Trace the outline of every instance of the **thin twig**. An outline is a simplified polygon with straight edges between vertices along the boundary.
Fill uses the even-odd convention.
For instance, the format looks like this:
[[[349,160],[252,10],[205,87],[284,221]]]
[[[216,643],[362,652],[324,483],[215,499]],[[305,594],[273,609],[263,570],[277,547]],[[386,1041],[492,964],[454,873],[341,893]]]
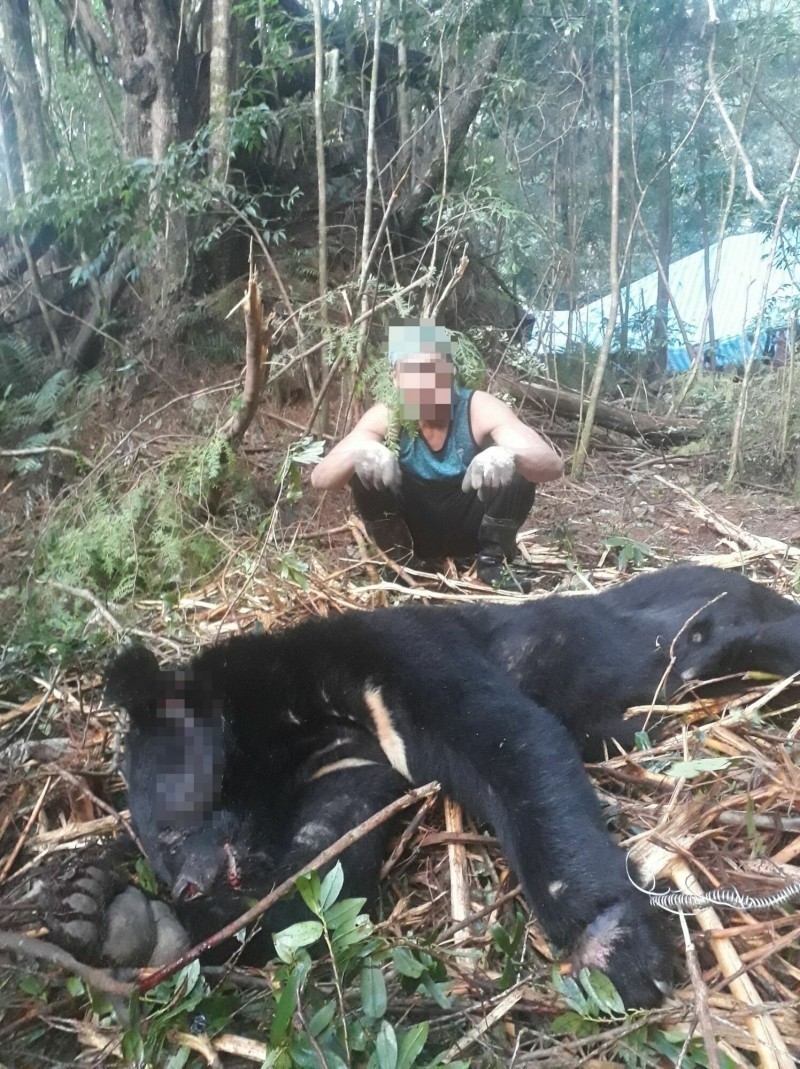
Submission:
[[[91,604],[99,614],[117,634],[122,634],[126,630],[123,626],[90,590],[83,588],[77,588],[49,578],[45,583],[62,592]]]
[[[4,882],[19,854],[35,821],[39,816],[52,781],[52,776],[48,778],[20,835],[14,848],[0,871],[0,885]]]
[[[92,467],[87,458],[81,454],[74,450],[63,447],[50,445],[44,446],[15,449],[4,449],[0,450],[0,457],[16,458],[17,457],[23,458],[43,455],[51,453],[68,457],[77,461],[88,468]]]

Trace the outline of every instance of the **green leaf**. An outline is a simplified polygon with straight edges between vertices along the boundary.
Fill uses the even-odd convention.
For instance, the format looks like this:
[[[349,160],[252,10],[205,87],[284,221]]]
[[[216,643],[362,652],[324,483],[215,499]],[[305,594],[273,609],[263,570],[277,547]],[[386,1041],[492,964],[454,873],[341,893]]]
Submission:
[[[360,988],[363,1010],[368,1017],[375,1019],[383,1018],[387,1008],[387,996],[384,978],[380,967],[369,965],[362,969],[360,977]]]
[[[152,868],[149,863],[144,857],[139,857],[135,864],[135,870],[140,887],[147,894],[155,895],[157,892],[157,881]]]
[[[583,1023],[583,1019],[577,1012],[571,1011],[557,1017],[552,1021],[551,1028],[552,1034],[556,1036],[563,1035],[575,1035],[579,1026]]]
[[[341,862],[337,862],[333,868],[327,874],[322,882],[319,899],[322,912],[325,913],[335,902],[338,898],[343,886],[343,871]]]
[[[443,1009],[451,1009],[451,1001],[446,992],[449,987],[449,982],[439,983],[435,982],[429,975],[425,975],[422,979],[422,986],[429,995]]]
[[[40,978],[31,974],[27,974],[20,979],[18,983],[19,989],[25,993],[43,1000],[45,997],[45,986]]]
[[[296,882],[297,889],[306,905],[313,914],[320,916],[321,912],[320,906],[321,892],[321,886],[318,874],[314,871],[299,877]]]
[[[308,1028],[311,1035],[316,1038],[328,1028],[336,1012],[336,1005],[335,1001],[331,1000],[321,1007],[310,1019]]]
[[[84,983],[79,977],[71,976],[67,978],[65,985],[68,992],[71,996],[76,997],[83,995],[85,991]]]
[[[273,939],[276,953],[281,960],[287,964],[292,964],[296,956],[296,951],[300,949],[311,945],[321,938],[323,931],[323,925],[318,921],[309,920],[297,923],[274,935]]]
[[[659,1053],[670,1059],[673,1063],[677,1063],[683,1043],[682,1042],[683,1036],[679,1041],[674,1041],[668,1038],[671,1033],[667,1033],[655,1031],[649,1039],[650,1046]]]
[[[596,970],[590,970],[582,969],[579,978],[584,988],[596,1001],[601,1010],[613,1016],[626,1016],[626,1010],[623,1002],[610,979],[604,974]]]
[[[372,924],[368,917],[362,915],[357,918],[351,930],[341,930],[337,931],[334,937],[333,942],[334,949],[339,951],[362,942],[370,936],[372,932]]]
[[[366,1018],[355,1017],[347,1021],[346,1026],[347,1040],[351,1051],[365,1052],[367,1048],[368,1042],[370,1038],[366,1028]]]
[[[378,1069],[396,1069],[398,1057],[398,1048],[396,1036],[393,1028],[387,1020],[383,1020],[375,1044],[375,1051]]]
[[[325,1061],[328,1069],[351,1069],[350,1065],[342,1059],[339,1055],[332,1051],[325,1051]],[[317,1059],[315,1069],[319,1063]]]
[[[398,1038],[398,1052],[397,1069],[410,1069],[414,1064],[418,1056],[422,1050],[427,1040],[429,1029],[429,1022],[423,1022],[400,1034]]]
[[[285,1038],[297,1004],[297,975],[291,975],[288,980],[279,998],[273,1018],[270,1031],[270,1043],[274,1046],[280,1045]]]
[[[320,1060],[307,1035],[295,1032],[292,1036],[288,1052],[291,1066],[301,1069],[321,1069]]]
[[[178,1051],[168,1057],[164,1065],[164,1069],[183,1069],[189,1059],[191,1052],[190,1048],[186,1046],[182,1046]]]
[[[643,730],[635,732],[634,736],[634,746],[637,751],[645,751],[652,748],[652,743],[647,731]]]
[[[366,899],[362,898],[340,900],[326,910],[325,919],[329,928],[335,932],[352,930],[356,919],[365,905]]]
[[[121,1042],[121,1048],[124,1059],[128,1064],[137,1065],[144,1061],[144,1046],[142,1038],[139,1032],[133,1029],[130,1029],[123,1034]]]
[[[694,778],[705,772],[722,770],[728,768],[732,760],[728,758],[700,758],[695,760],[675,762],[666,770],[666,774],[672,777],[690,779]]]
[[[562,976],[555,965],[551,971],[551,979],[553,988],[560,994],[571,1009],[582,1015],[586,1014],[589,1008],[589,1001],[577,982],[570,976]]]
[[[424,965],[407,949],[402,947],[397,947],[392,950],[392,959],[397,970],[400,974],[413,979],[419,979],[426,970]]]

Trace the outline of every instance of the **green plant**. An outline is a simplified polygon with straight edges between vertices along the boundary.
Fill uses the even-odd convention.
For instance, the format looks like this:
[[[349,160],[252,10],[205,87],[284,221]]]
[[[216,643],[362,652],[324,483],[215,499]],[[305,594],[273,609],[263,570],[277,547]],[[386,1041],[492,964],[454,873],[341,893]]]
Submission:
[[[270,1031],[271,1051],[265,1064],[279,1069],[321,1064],[337,1069],[352,1064],[366,1065],[367,1069],[408,1069],[415,1064],[427,1040],[428,1026],[424,1023],[405,1029],[395,1028],[387,1018],[388,1000],[384,969],[392,959],[397,970],[403,969],[417,981],[428,975],[430,966],[410,952],[390,959],[386,942],[374,934],[370,920],[360,913],[364,899],[338,900],[344,876],[338,863],[321,882],[315,872],[299,879],[298,890],[316,920],[301,922],[275,937],[276,952],[284,965],[277,975],[279,989]],[[322,997],[308,985],[313,964],[305,948],[322,939],[328,950],[335,997]],[[304,1028],[290,1028],[295,1014]]]
[[[205,498],[220,476],[225,461],[233,459],[226,441],[215,436],[200,446],[172,454],[164,461],[141,473],[132,483],[127,472],[119,466],[91,483],[85,491],[73,494],[56,507],[41,542],[36,571],[39,576],[96,591],[111,601],[122,601],[136,594],[166,595],[210,570],[221,559],[224,549],[207,524],[200,519]]]
[[[552,973],[553,987],[559,992],[568,1007],[567,1011],[553,1020],[551,1030],[554,1035],[588,1039],[599,1034],[609,1026],[618,1026],[627,1021],[631,1025],[608,1053],[629,1069],[637,1069],[662,1064],[663,1057],[682,1069],[699,1069],[709,1066],[708,1056],[702,1039],[690,1037],[679,1031],[665,1030],[648,1023],[647,1014],[627,1014],[620,998],[611,982],[601,973],[584,969],[577,978],[562,976],[555,967]],[[721,1069],[734,1069],[735,1063],[718,1050],[717,1054]]]
[[[391,946],[385,938],[376,934],[370,919],[361,913],[365,899],[339,899],[344,877],[338,864],[321,880],[314,872],[298,879],[297,888],[310,912],[309,918],[273,936],[277,962],[270,967],[270,986],[253,998],[224,982],[212,990],[196,961],[142,997],[133,996],[122,1020],[121,1050],[128,1064],[167,1069],[199,1064],[178,1037],[181,1032],[205,1033],[210,1039],[231,1027],[231,1018],[238,1017],[237,1030],[256,1029],[260,1042],[266,1041],[266,1056],[262,1064],[270,1069],[410,1069],[419,1065],[429,1037],[428,1022],[400,1025],[391,1020],[391,1000],[397,988],[429,992],[440,1006],[449,1007],[440,967],[429,954],[411,946]],[[76,999],[90,998],[101,1026],[112,1027],[119,1021],[115,1008],[105,997],[92,994],[79,979],[68,981],[69,994]],[[39,1002],[49,999],[48,987],[35,974],[24,979],[24,991]],[[327,954],[312,959],[309,948],[324,945]],[[466,1062],[450,1062],[454,1069],[466,1069]]]
[[[654,555],[654,550],[646,544],[624,535],[611,535],[603,538],[601,543],[606,551],[616,551],[617,567],[620,572],[626,571],[629,564],[633,565],[634,569],[640,567],[646,560]]]
[[[0,339],[0,438],[20,451],[30,451],[30,455],[21,455],[12,459],[12,470],[20,475],[39,470],[45,461],[48,447],[57,446],[63,449],[69,442],[85,416],[95,394],[99,381],[97,376],[89,375],[80,380],[70,371],[64,368],[48,375],[48,361],[39,354],[32,356],[26,343],[16,338]],[[78,454],[73,457],[80,462]]]
[[[740,443],[741,477],[761,485],[768,483],[793,488],[797,473],[795,456],[800,440],[800,374],[788,375],[788,369],[755,368],[751,375],[748,387],[747,412]],[[728,464],[733,428],[742,382],[725,373],[700,376],[688,396],[688,401],[702,420],[705,433],[703,444],[706,456],[705,466],[710,476],[721,476]],[[692,452],[687,448],[680,452]]]
[[[16,334],[0,336],[0,395],[5,397],[12,394],[18,397],[36,392],[47,376],[50,362],[43,350]],[[2,411],[0,407],[0,433],[2,433]]]
[[[555,967],[552,971],[552,986],[562,997],[569,1008],[567,1012],[554,1019],[551,1028],[554,1035],[571,1035],[582,1037],[596,1034],[602,1025],[618,1021],[626,1016],[624,1004],[610,980],[600,972],[582,969],[577,979],[570,976],[562,976]]]
[[[315,440],[310,436],[305,436],[299,440],[290,444],[275,480],[279,490],[279,496],[289,503],[298,500],[302,493],[301,478],[301,470],[302,466],[316,463],[321,459],[324,448],[324,442]]]

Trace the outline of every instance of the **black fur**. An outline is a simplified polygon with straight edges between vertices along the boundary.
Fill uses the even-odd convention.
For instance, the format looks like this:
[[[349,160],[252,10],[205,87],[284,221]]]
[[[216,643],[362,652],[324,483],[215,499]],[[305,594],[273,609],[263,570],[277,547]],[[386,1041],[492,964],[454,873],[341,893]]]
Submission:
[[[517,606],[410,607],[310,621],[282,633],[238,637],[202,651],[186,668],[159,673],[154,657],[137,647],[122,651],[108,671],[108,695],[132,714],[127,750],[131,812],[152,863],[182,901],[181,915],[196,940],[242,912],[246,895],[261,894],[402,791],[406,776],[415,785],[437,778],[447,793],[493,826],[547,935],[558,946],[575,947],[575,961],[605,969],[628,1005],[655,1005],[670,979],[670,956],[661,924],[628,877],[625,855],[610,839],[581,758],[596,755],[606,739],[629,745],[634,728],[621,717],[626,708],[674,691],[691,674],[722,662],[727,670],[765,669],[786,674],[800,667],[800,609],[770,591],[716,569],[683,567],[643,576],[594,597],[555,596]],[[346,894],[370,895],[375,888],[386,832],[385,827],[356,843],[343,857]],[[263,930],[277,931],[303,914],[301,904],[288,900],[264,917]],[[266,936],[257,936],[249,953],[264,955]],[[706,625],[703,643],[690,638],[699,621]]]
[[[504,667],[525,694],[558,715],[578,744],[585,760],[600,760],[608,742],[617,741],[625,750],[632,747],[635,733],[643,726],[644,717],[623,719],[624,710],[674,695],[686,682],[754,669],[786,676],[800,667],[799,605],[740,575],[711,567],[682,565],[636,577],[593,598],[554,596],[496,612],[492,606],[475,606],[479,634],[487,634]],[[708,636],[701,647],[692,636],[701,623],[703,635]]]

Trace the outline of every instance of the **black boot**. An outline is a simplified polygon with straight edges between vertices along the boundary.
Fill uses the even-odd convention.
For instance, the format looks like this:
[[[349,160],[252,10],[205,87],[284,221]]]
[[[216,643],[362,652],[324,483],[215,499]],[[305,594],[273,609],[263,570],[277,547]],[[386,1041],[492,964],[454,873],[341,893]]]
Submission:
[[[515,591],[528,594],[532,586],[530,580],[518,576],[510,566],[509,562],[516,556],[516,534],[519,526],[512,521],[500,520],[485,516],[481,522],[478,535],[477,578],[498,590]]]

